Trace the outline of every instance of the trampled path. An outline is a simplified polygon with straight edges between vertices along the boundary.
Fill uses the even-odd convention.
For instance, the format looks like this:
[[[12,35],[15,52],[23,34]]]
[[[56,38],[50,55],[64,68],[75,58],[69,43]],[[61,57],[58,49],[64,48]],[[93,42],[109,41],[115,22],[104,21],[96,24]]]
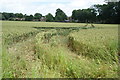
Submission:
[[[30,38],[24,41],[20,42],[17,43],[9,47],[8,50],[9,54],[12,55],[12,60],[18,61],[16,62],[19,64],[14,64],[17,63],[13,61],[12,65],[13,63],[13,68],[14,68],[16,72],[14,73],[14,77],[23,77],[21,78],[26,77],[29,75],[31,75],[30,70],[32,67],[33,65],[34,67],[33,62],[34,64],[37,60],[37,58],[35,54],[35,49],[34,38],[32,38],[34,37]]]
[[[21,41],[9,46],[8,51],[11,56],[12,54],[13,61],[12,65],[16,72],[14,73],[14,77],[23,77],[21,78],[25,77],[32,76],[32,73],[30,71],[35,68],[35,64],[36,66],[41,65],[42,62],[39,60],[37,55],[36,54],[36,50],[35,46],[36,48],[35,41],[35,35],[33,36],[28,38],[22,41]],[[67,42],[68,44],[68,38],[67,36],[72,31],[68,31],[68,32],[67,35],[65,35],[63,35],[67,33],[65,32],[67,31],[63,31],[61,34],[61,31],[58,35],[54,35],[54,36],[58,36],[59,41],[60,39],[60,43],[61,44],[57,45],[64,48],[66,53],[64,54],[66,54],[70,57],[68,58],[75,59],[87,59],[82,56],[78,55],[74,52],[70,50],[70,47],[69,49]],[[13,62],[16,61],[18,62]],[[17,63],[19,64],[16,64]]]

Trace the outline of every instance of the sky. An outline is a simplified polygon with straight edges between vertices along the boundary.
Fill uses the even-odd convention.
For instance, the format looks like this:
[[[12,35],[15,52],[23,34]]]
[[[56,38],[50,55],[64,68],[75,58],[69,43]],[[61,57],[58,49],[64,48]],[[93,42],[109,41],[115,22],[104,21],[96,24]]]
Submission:
[[[72,11],[76,9],[85,9],[91,7],[91,5],[98,4],[104,4],[104,0],[0,0],[0,12],[6,12],[19,13],[28,14],[28,15],[32,14],[34,15],[36,13],[40,13],[44,16],[48,14],[49,13],[53,14],[54,17],[55,15],[56,9],[60,8],[61,9],[69,16],[73,15],[72,14]]]

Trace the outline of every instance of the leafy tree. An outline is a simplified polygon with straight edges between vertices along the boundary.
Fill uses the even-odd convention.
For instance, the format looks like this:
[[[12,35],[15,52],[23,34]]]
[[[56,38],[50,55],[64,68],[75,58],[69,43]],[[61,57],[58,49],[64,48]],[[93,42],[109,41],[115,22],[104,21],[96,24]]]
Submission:
[[[120,2],[107,2],[107,4],[99,5],[94,5],[94,7],[96,10],[98,14],[98,16],[97,17],[99,22],[106,23],[118,23],[118,14],[120,10],[120,6],[119,8],[120,4]]]
[[[54,20],[54,18],[52,14],[50,13],[49,12],[46,16],[46,21],[49,22],[53,22]]]
[[[72,19],[75,20],[79,20],[79,22],[93,22],[91,21],[95,20],[96,16],[96,14],[94,10],[94,9],[87,8],[89,9],[84,9],[80,10],[82,9],[77,10],[73,10],[72,15]]]
[[[55,21],[63,21],[67,19],[67,15],[60,9],[59,8],[56,10],[55,17]]]
[[[116,23],[120,24],[120,0],[117,4],[116,2],[116,8],[115,6],[116,12],[116,17],[117,17],[115,21],[116,21]]]
[[[26,16],[25,19],[25,21],[33,21],[33,17],[34,19],[33,15],[29,15],[31,16]]]
[[[4,12],[1,14],[3,15],[5,20],[7,20],[11,17],[10,16],[8,13]]]
[[[2,16],[2,20],[5,20],[5,18],[3,14]]]
[[[118,2],[107,2],[107,4],[100,5],[98,4],[99,5],[94,5],[93,7],[86,9],[73,10],[72,15],[72,19],[74,20],[78,20],[80,22],[92,22],[107,23],[119,23],[120,17],[120,1]]]
[[[43,15],[39,13],[35,13],[34,15],[34,19],[40,19],[42,16]]]
[[[16,13],[15,16],[17,18],[23,18],[25,16],[21,13]]]
[[[10,18],[14,18],[15,16],[15,14],[13,13],[9,13],[3,12],[2,15],[2,20],[9,20]]]
[[[13,13],[8,13],[10,17],[11,18],[15,18],[15,14]]]
[[[79,10],[73,10],[72,15],[72,19],[77,20],[78,20]]]
[[[2,13],[0,11],[0,20],[2,20]]]

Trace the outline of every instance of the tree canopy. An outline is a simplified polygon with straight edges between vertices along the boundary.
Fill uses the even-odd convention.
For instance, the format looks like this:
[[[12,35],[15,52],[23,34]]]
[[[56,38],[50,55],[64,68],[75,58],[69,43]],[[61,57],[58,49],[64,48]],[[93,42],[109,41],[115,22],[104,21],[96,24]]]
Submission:
[[[67,15],[59,8],[56,10],[55,17],[55,21],[60,21],[61,22],[67,19]]]
[[[111,24],[115,23],[119,23],[119,20],[120,16],[119,18],[120,14],[120,2],[108,2],[107,4],[99,5],[100,4],[94,5],[90,8],[86,9],[82,9],[74,10],[73,9],[72,16],[73,21],[78,20],[78,22],[92,22],[97,23],[95,22],[100,23],[111,23]]]
[[[96,19],[96,14],[94,10],[94,9],[87,8],[89,9],[84,9],[80,10],[82,9],[77,10],[73,10],[72,15],[72,19],[74,20],[78,20],[80,22],[90,22]]]
[[[54,18],[52,14],[50,13],[49,12],[46,16],[46,21],[49,22],[53,22],[54,20]]]
[[[43,15],[39,13],[35,13],[34,15],[34,19],[40,19],[42,16]]]
[[[25,21],[32,21],[34,17],[32,16],[34,15],[29,15],[31,16],[26,16],[25,19]]]

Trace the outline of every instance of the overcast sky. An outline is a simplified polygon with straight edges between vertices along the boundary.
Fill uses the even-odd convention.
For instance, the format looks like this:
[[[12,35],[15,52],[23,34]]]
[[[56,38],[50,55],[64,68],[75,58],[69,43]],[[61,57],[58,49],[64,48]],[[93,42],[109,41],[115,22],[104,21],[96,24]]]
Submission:
[[[91,5],[96,4],[104,4],[104,0],[0,0],[0,12],[8,12],[19,13],[28,14],[41,13],[42,15],[46,15],[48,13],[53,13],[51,14],[55,15],[56,9],[59,8],[63,10],[68,16],[71,16],[73,10],[76,9],[82,9],[89,8]]]

